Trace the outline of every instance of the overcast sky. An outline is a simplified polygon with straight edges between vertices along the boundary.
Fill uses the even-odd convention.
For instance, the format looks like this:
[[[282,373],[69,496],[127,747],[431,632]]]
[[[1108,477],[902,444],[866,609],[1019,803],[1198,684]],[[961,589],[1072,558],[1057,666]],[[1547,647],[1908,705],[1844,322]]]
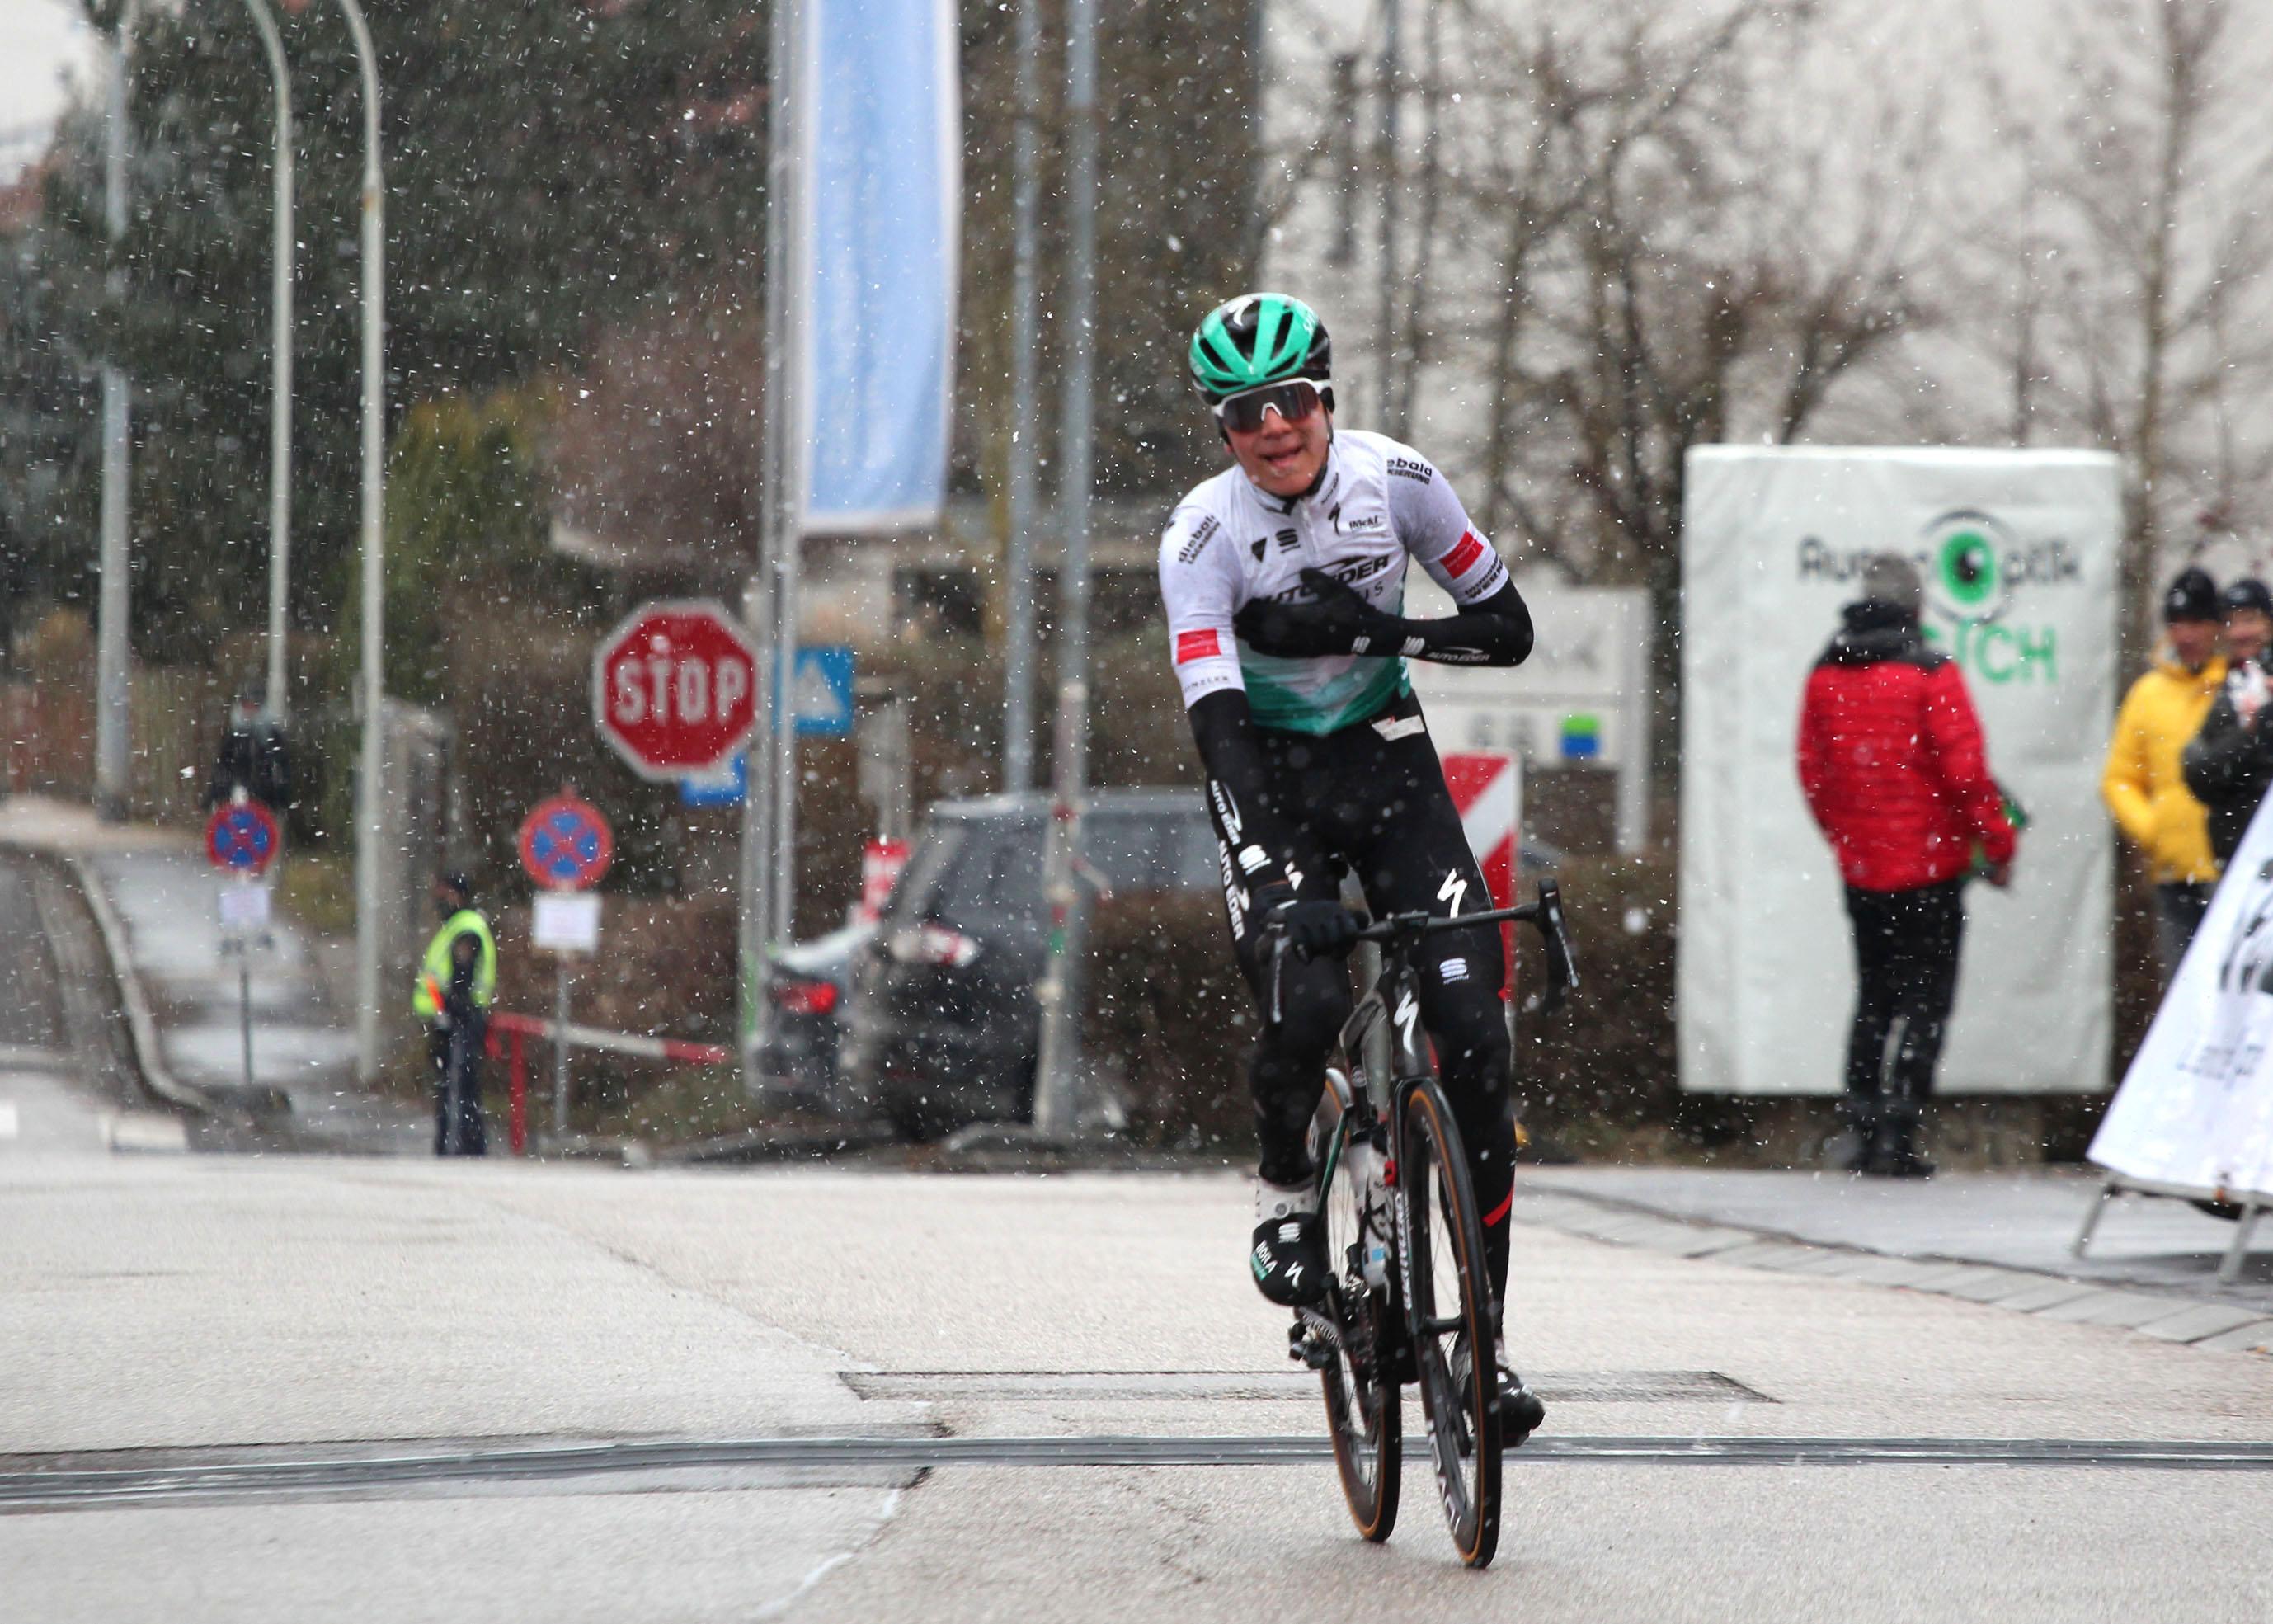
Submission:
[[[0,184],[14,180],[24,165],[39,154],[66,99],[65,72],[83,70],[94,56],[94,37],[86,26],[78,0],[0,0]]]

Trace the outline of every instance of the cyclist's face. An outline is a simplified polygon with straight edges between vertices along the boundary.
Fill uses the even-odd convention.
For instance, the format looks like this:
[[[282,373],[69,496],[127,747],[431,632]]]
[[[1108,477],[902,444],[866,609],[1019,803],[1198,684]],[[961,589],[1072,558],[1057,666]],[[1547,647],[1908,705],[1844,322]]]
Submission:
[[[1331,412],[1322,402],[1319,407],[1292,424],[1275,410],[1265,412],[1260,427],[1246,432],[1225,425],[1224,432],[1235,460],[1257,486],[1277,497],[1299,496],[1315,482],[1324,462],[1330,439]]]

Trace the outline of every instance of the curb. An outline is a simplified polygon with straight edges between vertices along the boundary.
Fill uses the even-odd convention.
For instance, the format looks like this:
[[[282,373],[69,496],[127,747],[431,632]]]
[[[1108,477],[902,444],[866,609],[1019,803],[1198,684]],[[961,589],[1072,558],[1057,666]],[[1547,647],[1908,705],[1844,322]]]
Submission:
[[[2068,1322],[2131,1329],[2163,1341],[2208,1350],[2273,1356],[2273,1310],[2148,1289],[2102,1284],[2056,1274],[1935,1255],[1913,1256],[1804,1240],[1777,1233],[1674,1216],[1624,1198],[1558,1188],[1518,1190],[1517,1220],[1592,1240],[1768,1271],[1804,1274],[1856,1284],[1917,1290]]]
[[[261,1098],[254,1101],[233,1098],[175,1079],[164,1062],[156,1025],[128,948],[126,930],[87,859],[73,853],[64,857],[98,928],[127,1019],[137,1070],[148,1091],[176,1108],[241,1125],[256,1125],[263,1113],[289,1115],[289,1098],[274,1090],[260,1091]]]

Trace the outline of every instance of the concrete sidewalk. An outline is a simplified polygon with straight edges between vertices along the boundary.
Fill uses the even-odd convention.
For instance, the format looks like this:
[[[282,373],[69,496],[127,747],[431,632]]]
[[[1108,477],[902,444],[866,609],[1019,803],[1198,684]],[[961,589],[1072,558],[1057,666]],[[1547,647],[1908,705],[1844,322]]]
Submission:
[[[192,1107],[209,1101],[213,1115],[247,1121],[262,1138],[289,1147],[388,1154],[423,1154],[431,1138],[424,1112],[405,1102],[371,1095],[355,1081],[355,1039],[349,1012],[336,1006],[309,932],[280,912],[249,961],[253,1071],[245,1076],[241,1026],[239,962],[222,950],[218,894],[225,883],[187,836],[144,825],[106,825],[84,807],[27,796],[0,801],[0,845],[42,853],[71,863],[102,926],[139,1038],[143,1068],[155,1093]]]
[[[2084,1259],[2071,1255],[2071,1242],[2102,1188],[2097,1169],[2057,1169],[1947,1176],[1925,1182],[1888,1182],[1831,1172],[1557,1167],[1528,1169],[1519,1181],[1518,1217],[1601,1239],[1759,1267],[1932,1290],[2062,1319],[2132,1327],[2170,1339],[2241,1349],[2273,1348],[2273,1229],[2264,1225],[2236,1281],[2221,1286],[2216,1274],[2234,1227],[2179,1200],[2127,1194],[2108,1207]]]

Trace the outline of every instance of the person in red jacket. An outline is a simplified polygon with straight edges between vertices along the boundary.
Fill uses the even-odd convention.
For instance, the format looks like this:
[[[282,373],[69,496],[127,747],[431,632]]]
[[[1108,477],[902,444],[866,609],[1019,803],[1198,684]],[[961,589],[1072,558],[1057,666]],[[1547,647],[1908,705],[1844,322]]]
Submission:
[[[1934,1169],[1918,1150],[1918,1133],[1954,997],[1963,917],[1962,887],[1979,845],[1992,884],[2008,884],[2017,835],[1989,769],[1982,730],[1956,664],[1925,644],[1920,628],[1923,592],[1916,568],[1892,553],[1866,566],[1861,599],[1842,611],[1842,625],[1807,679],[1798,729],[1797,763],[1803,794],[1839,862],[1855,944],[1859,983],[1845,1074],[1845,1109],[1854,1139],[1849,1169],[1888,1177],[1929,1177]]]

